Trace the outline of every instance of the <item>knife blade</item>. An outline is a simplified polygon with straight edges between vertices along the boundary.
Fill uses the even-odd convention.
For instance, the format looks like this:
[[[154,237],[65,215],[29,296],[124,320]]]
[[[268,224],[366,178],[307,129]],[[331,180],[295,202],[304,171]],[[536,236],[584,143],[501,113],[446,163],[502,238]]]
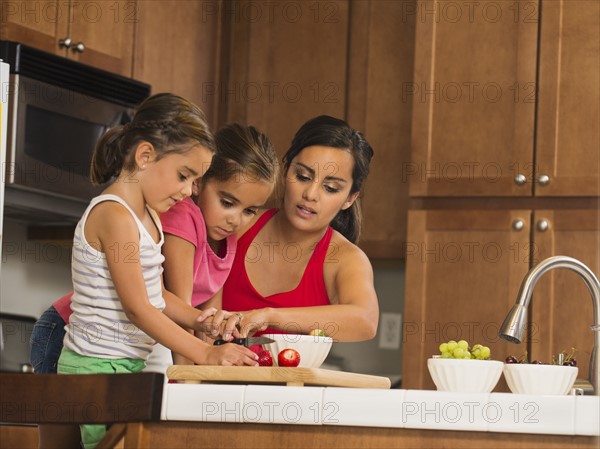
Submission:
[[[264,336],[260,336],[258,337],[236,338],[228,342],[228,341],[221,339],[215,340],[214,345],[222,345],[228,343],[232,343],[248,347],[255,345],[259,345],[273,343],[274,340]]]

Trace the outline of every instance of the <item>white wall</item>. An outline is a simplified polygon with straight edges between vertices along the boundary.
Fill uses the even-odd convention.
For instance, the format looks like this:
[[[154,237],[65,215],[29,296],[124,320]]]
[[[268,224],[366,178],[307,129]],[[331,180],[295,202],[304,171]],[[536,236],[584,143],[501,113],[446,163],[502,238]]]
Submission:
[[[389,376],[394,383],[400,379],[402,364],[402,328],[385,329],[381,319],[376,337],[370,341],[355,343],[334,343],[334,344],[325,364],[337,365],[340,370],[360,373]],[[371,260],[374,270],[375,286],[379,301],[380,317],[387,315],[387,318],[399,318],[403,321],[404,293],[404,263],[400,261],[380,260]],[[394,341],[385,340],[387,336],[399,338],[399,348],[393,348]]]
[[[27,241],[26,236],[26,226],[5,220],[2,245],[2,267],[0,271],[0,312],[39,317],[50,304],[72,289],[71,281],[70,262],[71,252],[69,243],[38,241]]]

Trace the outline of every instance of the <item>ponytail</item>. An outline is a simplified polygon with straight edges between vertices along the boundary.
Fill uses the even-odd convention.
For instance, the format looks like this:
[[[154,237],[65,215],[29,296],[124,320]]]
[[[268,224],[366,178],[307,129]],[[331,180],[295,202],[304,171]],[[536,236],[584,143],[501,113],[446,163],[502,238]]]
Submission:
[[[92,157],[90,174],[92,182],[96,184],[103,184],[118,176],[124,164],[125,156],[120,145],[124,131],[124,127],[121,126],[110,129],[102,135],[97,143]]]
[[[358,197],[349,208],[339,211],[338,213],[330,224],[332,228],[342,234],[346,239],[355,244],[358,242],[361,233],[362,215]]]

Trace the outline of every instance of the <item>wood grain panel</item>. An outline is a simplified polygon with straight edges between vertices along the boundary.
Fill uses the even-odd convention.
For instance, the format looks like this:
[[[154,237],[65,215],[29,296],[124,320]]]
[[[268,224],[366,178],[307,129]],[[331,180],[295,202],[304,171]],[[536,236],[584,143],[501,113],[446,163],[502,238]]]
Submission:
[[[2,19],[0,23],[0,39],[20,42],[51,53],[66,56],[66,51],[59,48],[58,40],[68,36],[69,11],[69,3],[56,0],[23,0],[25,1],[2,2]]]
[[[258,447],[263,448],[368,448],[372,449],[439,448],[478,448],[487,447],[512,449],[531,448],[559,449],[568,448],[597,448],[599,441],[598,437],[518,434],[482,432],[470,432],[360,427],[336,426],[314,426],[263,424],[193,423],[175,422],[162,422],[160,423],[143,423],[144,429],[151,434],[147,447],[152,448],[174,447],[183,448],[217,447],[238,448]]]
[[[218,86],[219,82],[218,73],[220,62],[220,47],[222,11],[222,1],[203,2],[179,0],[138,1],[138,18],[135,48],[134,77],[152,85],[153,93],[168,91],[183,96],[201,107],[206,114],[213,129],[217,127]]]
[[[364,214],[363,233],[360,244],[371,258],[397,258],[404,257],[403,249],[406,238],[406,226],[408,203],[408,183],[405,174],[410,158],[410,144],[411,102],[402,98],[402,88],[412,81],[413,72],[415,17],[407,12],[416,2],[378,1],[369,3],[368,11],[362,11],[366,6],[351,2],[351,17],[356,21],[355,15],[361,17],[364,24],[352,27],[351,40],[351,56],[349,70],[349,80],[354,83],[348,86],[348,119],[351,124],[364,132],[375,152],[361,202]],[[366,44],[359,39],[368,31]],[[360,124],[353,124],[354,116]],[[366,64],[362,61],[366,55]]]
[[[532,173],[538,19],[538,1],[497,2],[493,1],[476,2],[469,7],[464,3],[425,0],[418,2],[414,83],[406,86],[404,94],[413,99],[412,152],[410,191],[411,196],[478,196],[493,195],[526,196],[531,194],[531,183],[519,186],[514,183],[514,175],[527,169]]]
[[[600,2],[583,0],[570,1],[557,0],[543,3],[540,50],[539,87],[539,102],[537,122],[536,175],[546,175],[550,177],[550,184],[536,186],[535,194],[539,196],[600,196],[600,99]]]
[[[345,109],[346,75],[348,44],[348,1],[314,2],[273,2],[271,8],[261,2],[241,1],[232,3],[232,9],[228,16],[235,39],[232,43],[233,54],[245,53],[230,72],[228,85],[221,86],[221,94],[227,98],[228,109],[227,122],[235,120],[254,125],[269,136],[279,154],[283,155],[287,149],[295,132],[307,120],[317,115],[327,114],[343,118]]]
[[[135,25],[138,21],[138,14],[136,2],[131,0],[96,0],[92,1],[72,1],[70,5],[71,17],[69,24],[70,30],[69,35],[73,41],[73,46],[82,41],[86,48],[82,53],[69,51],[70,58],[128,77],[132,77],[132,69]]]
[[[529,250],[529,210],[478,211],[474,210],[455,210],[451,211],[409,211],[405,305],[405,317],[403,332],[403,356],[402,387],[409,389],[435,389],[426,366],[427,358],[439,353],[438,345],[451,339],[465,339],[471,344],[479,343],[490,347],[493,359],[502,360],[515,349],[509,343],[499,339],[497,333],[506,314],[513,305],[522,279],[528,270]],[[512,230],[512,222],[522,219],[524,226],[521,231]],[[501,382],[495,391],[506,389]]]

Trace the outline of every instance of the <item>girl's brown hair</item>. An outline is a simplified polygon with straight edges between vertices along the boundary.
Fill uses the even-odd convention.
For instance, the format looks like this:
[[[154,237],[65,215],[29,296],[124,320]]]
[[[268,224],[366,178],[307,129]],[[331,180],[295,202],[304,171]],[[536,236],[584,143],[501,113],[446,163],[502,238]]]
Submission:
[[[209,129],[204,113],[199,107],[185,99],[176,95],[168,93],[162,93],[151,96],[140,105],[131,122],[127,124],[109,129],[99,140],[96,145],[91,164],[91,180],[96,184],[103,184],[118,176],[122,170],[135,170],[135,162],[132,156],[133,151],[139,142],[146,141],[152,144],[157,154],[157,161],[169,154],[183,154],[200,145],[214,152],[215,148],[214,138]]]
[[[215,133],[216,151],[209,168],[201,180],[205,181],[212,179],[223,182],[235,177],[244,181],[265,181],[275,183],[278,176],[278,167],[277,156],[273,146],[267,136],[252,126],[245,126],[235,123],[224,126]]]

